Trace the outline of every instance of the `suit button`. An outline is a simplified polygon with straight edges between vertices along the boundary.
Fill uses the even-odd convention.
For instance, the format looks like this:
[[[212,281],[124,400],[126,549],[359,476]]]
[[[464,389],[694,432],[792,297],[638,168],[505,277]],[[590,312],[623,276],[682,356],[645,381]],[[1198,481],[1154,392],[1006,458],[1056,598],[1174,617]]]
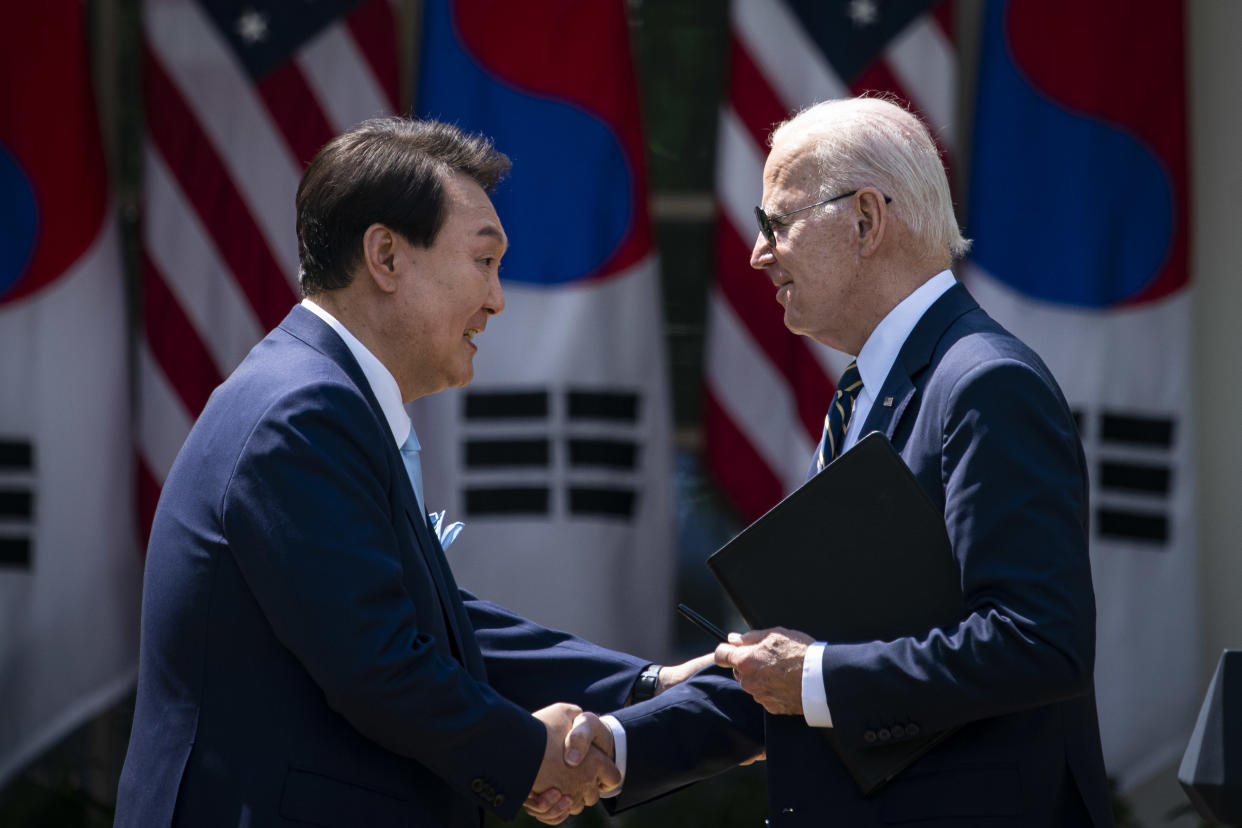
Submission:
[[[917,724],[910,723],[905,726],[905,732],[907,736],[912,737],[917,736],[919,732],[919,728]]]
[[[891,733],[889,729],[885,728],[881,728],[878,732],[878,738],[882,741],[888,741],[891,737]]]
[[[905,736],[905,729],[901,725],[897,725],[891,728],[891,734],[893,738],[899,739]]]
[[[863,735],[864,741],[868,743],[874,743],[877,739],[877,735],[875,731],[871,730],[866,730]]]

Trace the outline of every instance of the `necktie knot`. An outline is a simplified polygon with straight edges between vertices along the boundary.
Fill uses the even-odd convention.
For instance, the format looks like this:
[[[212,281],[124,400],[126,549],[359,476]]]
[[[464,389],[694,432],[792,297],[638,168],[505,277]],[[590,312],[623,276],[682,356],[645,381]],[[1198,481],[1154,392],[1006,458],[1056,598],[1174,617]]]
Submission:
[[[825,419],[824,436],[820,446],[817,468],[821,470],[841,453],[856,398],[863,385],[856,361],[849,364],[838,381],[837,388]]]

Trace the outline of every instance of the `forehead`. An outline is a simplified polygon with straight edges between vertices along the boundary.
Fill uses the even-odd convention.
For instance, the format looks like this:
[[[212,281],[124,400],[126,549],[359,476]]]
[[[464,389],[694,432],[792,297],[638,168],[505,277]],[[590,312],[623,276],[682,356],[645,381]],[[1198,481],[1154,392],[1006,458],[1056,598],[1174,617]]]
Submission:
[[[776,141],[765,163],[763,179],[765,202],[770,198],[788,195],[804,195],[815,191],[818,187],[818,178],[815,161],[807,141],[797,137]]]
[[[452,173],[445,180],[446,214],[443,231],[456,236],[478,237],[494,239],[503,245],[507,245],[507,239],[497,213],[489,197],[480,185],[468,176],[461,173]]]

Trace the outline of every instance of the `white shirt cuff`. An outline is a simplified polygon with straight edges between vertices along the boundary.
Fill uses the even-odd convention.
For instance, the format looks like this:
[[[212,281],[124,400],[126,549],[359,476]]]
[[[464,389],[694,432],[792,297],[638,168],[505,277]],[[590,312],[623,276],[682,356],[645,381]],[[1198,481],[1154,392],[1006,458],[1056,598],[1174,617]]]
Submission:
[[[599,718],[612,732],[615,750],[615,764],[620,774],[623,786],[626,773],[627,763],[627,738],[623,726],[613,715],[604,715]],[[610,792],[601,794],[601,798],[611,798],[620,794],[622,785],[620,785]]]
[[[804,657],[802,676],[802,698],[804,717],[810,727],[832,727],[833,723],[826,696],[826,690],[823,674],[823,653],[826,646],[826,642],[816,642],[809,646]]]

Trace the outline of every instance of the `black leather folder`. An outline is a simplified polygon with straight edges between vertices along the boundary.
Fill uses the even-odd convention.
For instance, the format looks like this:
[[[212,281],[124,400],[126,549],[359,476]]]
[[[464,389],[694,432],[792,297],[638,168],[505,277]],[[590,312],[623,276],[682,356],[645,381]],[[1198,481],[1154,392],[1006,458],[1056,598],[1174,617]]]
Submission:
[[[884,435],[873,431],[713,554],[707,563],[752,630],[782,625],[830,643],[888,641],[907,636],[921,637],[935,627],[951,626],[964,617],[960,571],[952,553],[942,516]],[[872,793],[950,734],[943,732],[856,747],[843,745],[831,727],[822,730],[865,795]]]

